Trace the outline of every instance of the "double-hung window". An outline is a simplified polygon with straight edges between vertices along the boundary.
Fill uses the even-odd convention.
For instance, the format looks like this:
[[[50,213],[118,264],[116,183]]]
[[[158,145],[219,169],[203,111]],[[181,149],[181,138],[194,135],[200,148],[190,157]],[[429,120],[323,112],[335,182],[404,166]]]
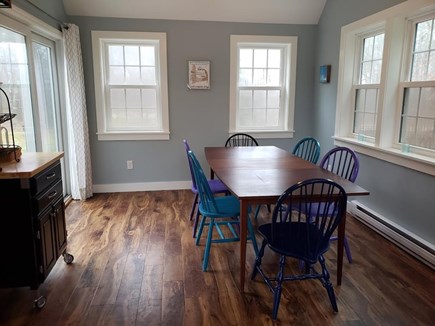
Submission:
[[[376,124],[379,101],[380,86],[384,37],[384,32],[378,32],[371,35],[362,37],[360,45],[361,45],[358,81],[355,86],[355,99],[354,110],[353,133],[358,135],[361,140],[361,138],[374,139],[376,135]]]
[[[230,133],[245,132],[252,134],[259,138],[286,137],[293,135],[293,125],[297,47],[297,37],[254,36],[232,35],[231,40],[230,112]]]
[[[435,6],[432,0],[414,0],[408,1],[348,25],[342,28],[336,113],[335,144],[350,147],[359,152],[413,169],[435,175]]]
[[[98,136],[98,140],[131,140],[154,139],[169,139],[166,43],[166,33],[118,32],[92,31],[92,37],[94,56],[94,74],[96,89],[96,101]]]
[[[435,150],[435,14],[427,17],[417,20],[412,23],[413,39],[411,50],[409,53],[410,68],[407,81],[401,83],[401,93],[403,99],[399,138],[400,143],[418,148]]]

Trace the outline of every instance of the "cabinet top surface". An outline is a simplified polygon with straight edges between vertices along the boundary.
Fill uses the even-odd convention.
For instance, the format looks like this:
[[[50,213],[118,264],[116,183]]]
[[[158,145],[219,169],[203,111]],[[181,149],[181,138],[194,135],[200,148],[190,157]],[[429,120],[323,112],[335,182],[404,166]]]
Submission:
[[[64,152],[29,152],[22,154],[19,162],[13,161],[2,163],[0,163],[0,179],[21,179],[30,178],[34,176],[64,156]]]

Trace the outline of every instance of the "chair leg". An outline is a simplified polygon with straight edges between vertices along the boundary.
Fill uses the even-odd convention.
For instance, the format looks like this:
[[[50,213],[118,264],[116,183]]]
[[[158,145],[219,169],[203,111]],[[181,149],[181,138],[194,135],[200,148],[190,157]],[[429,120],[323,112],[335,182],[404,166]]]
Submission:
[[[257,257],[258,254],[258,247],[255,235],[255,232],[253,226],[249,217],[248,216],[247,223],[248,230],[254,249],[254,251]]]
[[[338,308],[334,291],[332,283],[330,281],[329,277],[329,273],[326,267],[325,260],[323,256],[320,256],[319,259],[322,269],[322,276],[323,274],[322,283],[323,285],[327,291],[332,307],[334,311],[334,312],[338,312]]]
[[[280,300],[282,289],[282,284],[284,276],[285,256],[281,256],[280,259],[279,267],[279,271],[277,277],[277,285],[274,290],[274,299],[273,308],[272,319],[275,320],[277,319],[278,309],[279,308]]]
[[[259,212],[260,212],[261,205],[257,205],[254,218],[256,219],[254,220],[257,220]]]
[[[207,217],[205,216],[203,216],[201,220],[197,236],[196,235],[196,239],[195,244],[198,245],[199,245],[199,243],[205,223]],[[198,215],[198,220],[199,218],[199,213]]]
[[[197,237],[196,236],[196,234],[198,223],[198,221],[200,217],[199,216],[200,214],[199,209],[197,209],[195,217],[195,219],[192,234],[193,232],[193,238]]]
[[[256,257],[255,263],[254,266],[251,276],[251,280],[254,280],[257,274],[258,270],[257,268],[261,265],[262,258],[264,254],[264,250],[266,246],[267,242],[264,240],[263,239],[262,245]]]
[[[207,271],[208,263],[209,259],[209,255],[211,247],[213,233],[214,223],[215,223],[214,218],[210,218],[209,228],[207,237],[205,251],[204,250],[203,266],[203,270],[204,272]]]
[[[347,258],[350,264],[351,262],[352,264],[353,259],[352,258],[351,252],[348,241],[347,237],[345,235],[344,240],[344,246]]]
[[[193,215],[195,211],[198,201],[198,194],[195,194],[195,195],[192,205],[190,216],[190,222],[193,218]]]

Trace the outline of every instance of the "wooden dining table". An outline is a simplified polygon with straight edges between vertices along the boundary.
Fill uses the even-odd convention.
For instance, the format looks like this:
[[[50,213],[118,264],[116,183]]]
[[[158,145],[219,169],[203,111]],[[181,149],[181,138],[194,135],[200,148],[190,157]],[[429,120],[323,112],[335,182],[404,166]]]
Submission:
[[[349,196],[366,196],[370,193],[361,187],[331,172],[294,155],[287,151],[274,146],[254,146],[252,147],[205,147],[205,156],[212,172],[218,178],[227,186],[231,193],[239,199],[240,203],[240,290],[244,292],[246,266],[246,252],[248,207],[265,204],[274,204],[280,195],[289,187],[300,181],[313,178],[323,178],[332,180],[341,185]],[[343,261],[343,249],[346,219],[344,215],[338,228],[337,255],[337,285],[341,285]]]

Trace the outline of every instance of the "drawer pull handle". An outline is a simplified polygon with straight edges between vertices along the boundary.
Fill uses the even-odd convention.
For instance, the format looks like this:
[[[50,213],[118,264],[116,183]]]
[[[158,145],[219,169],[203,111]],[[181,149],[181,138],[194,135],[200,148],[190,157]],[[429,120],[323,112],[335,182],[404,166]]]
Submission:
[[[52,179],[52,178],[56,176],[56,174],[57,173],[53,172],[52,173],[46,176],[46,180]]]
[[[48,195],[48,199],[52,199],[53,198],[57,195],[57,191],[54,191]]]

